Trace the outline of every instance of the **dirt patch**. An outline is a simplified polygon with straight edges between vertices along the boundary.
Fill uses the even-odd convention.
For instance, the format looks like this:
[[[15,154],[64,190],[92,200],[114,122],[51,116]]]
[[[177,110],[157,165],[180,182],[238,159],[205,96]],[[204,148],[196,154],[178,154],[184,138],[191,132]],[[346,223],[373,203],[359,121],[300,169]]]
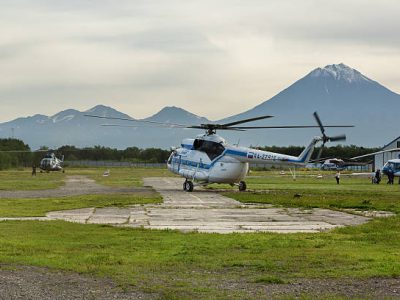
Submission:
[[[153,293],[149,293],[130,287],[124,290],[109,279],[101,279],[70,272],[55,271],[47,268],[0,265],[0,299],[158,299],[160,295]],[[400,278],[340,279],[297,279],[290,283],[277,284],[273,283],[258,283],[246,282],[244,277],[236,280],[220,280],[216,281],[211,278],[208,287],[216,290],[223,291],[227,298],[239,298],[243,297],[257,299],[306,298],[319,299],[340,297],[345,298],[378,299],[400,299]],[[196,293],[192,296],[210,298],[211,294],[205,295]],[[204,280],[201,285],[208,281]],[[193,287],[199,285],[194,283]]]
[[[113,194],[117,193],[121,194],[126,193],[142,193],[145,195],[151,194],[153,192],[151,188],[145,187],[137,187],[121,188],[109,187],[101,185],[97,183],[93,180],[84,176],[67,176],[65,181],[65,185],[57,189],[43,190],[19,191],[0,191],[0,198],[39,198],[60,197],[81,195],[94,194]]]
[[[111,280],[101,279],[85,276],[75,273],[57,271],[53,271],[46,268],[32,267],[11,267],[2,265],[0,268],[0,299],[152,299],[156,298],[154,295],[132,290],[128,291],[124,291],[115,285]]]
[[[400,295],[400,278],[371,278],[369,279],[300,279],[288,284],[257,284],[256,288],[250,288],[250,294],[263,296],[267,298],[273,298],[277,299],[286,297],[288,296],[296,298],[300,298],[306,296],[312,297],[314,299],[321,299],[333,297],[372,299],[399,299]]]

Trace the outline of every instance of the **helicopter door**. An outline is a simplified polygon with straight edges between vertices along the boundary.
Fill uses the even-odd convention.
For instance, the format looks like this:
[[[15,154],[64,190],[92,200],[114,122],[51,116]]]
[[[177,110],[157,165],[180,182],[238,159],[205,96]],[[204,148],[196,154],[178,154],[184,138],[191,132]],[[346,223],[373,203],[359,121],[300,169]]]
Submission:
[[[173,168],[174,172],[178,173],[180,169],[181,161],[181,155],[176,154],[174,158],[173,159]]]

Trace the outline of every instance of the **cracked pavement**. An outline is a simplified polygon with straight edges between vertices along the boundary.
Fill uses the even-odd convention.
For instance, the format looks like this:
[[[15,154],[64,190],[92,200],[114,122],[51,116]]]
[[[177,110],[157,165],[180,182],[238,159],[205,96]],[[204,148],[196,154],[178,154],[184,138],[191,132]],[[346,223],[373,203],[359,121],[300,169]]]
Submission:
[[[392,215],[391,213],[377,212],[367,217],[359,214],[321,209],[278,208],[267,205],[261,205],[243,204],[220,194],[197,187],[194,192],[190,193],[182,191],[182,179],[166,177],[144,178],[144,186],[151,186],[162,195],[164,200],[162,204],[135,205],[122,208],[115,207],[97,208],[88,208],[49,212],[46,217],[26,218],[0,218],[0,220],[62,220],[86,224],[105,224],[135,228],[180,230],[184,232],[191,231],[214,233],[276,232],[281,233],[308,232],[320,232],[339,227],[363,224],[373,217],[384,217]],[[79,189],[84,190],[83,182],[88,182],[88,190],[92,186],[97,184],[88,180],[80,181]],[[110,191],[109,187],[104,190]]]

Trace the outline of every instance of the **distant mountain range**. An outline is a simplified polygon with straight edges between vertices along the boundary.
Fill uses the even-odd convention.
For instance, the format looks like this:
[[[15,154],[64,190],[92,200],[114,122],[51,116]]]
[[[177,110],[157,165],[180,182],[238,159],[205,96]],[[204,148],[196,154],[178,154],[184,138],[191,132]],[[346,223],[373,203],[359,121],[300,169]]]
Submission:
[[[323,123],[327,125],[355,125],[355,128],[327,129],[328,135],[346,133],[348,138],[346,143],[367,146],[381,146],[400,135],[398,120],[400,112],[400,96],[355,70],[343,64],[336,64],[314,70],[272,98],[245,112],[216,122],[221,123],[264,115],[274,115],[271,119],[245,124],[249,125],[316,125],[311,113],[318,111]],[[88,146],[101,145],[119,148],[125,148],[130,146],[166,148],[179,145],[182,138],[192,137],[203,132],[197,130],[153,127],[141,124],[136,127],[104,127],[100,125],[106,123],[126,125],[138,124],[133,122],[115,121],[85,117],[84,113],[102,116],[135,119],[110,107],[99,105],[83,112],[72,109],[59,112],[53,116],[35,115],[0,124],[0,137],[10,137],[13,127],[16,136],[35,149],[43,145],[55,148],[64,145]],[[260,129],[246,132],[218,132],[234,144],[240,140],[240,145],[305,145],[313,136],[321,134],[318,129],[276,129],[264,130]],[[143,120],[149,121],[188,124],[194,125],[213,122],[174,106],[164,108],[152,116]]]

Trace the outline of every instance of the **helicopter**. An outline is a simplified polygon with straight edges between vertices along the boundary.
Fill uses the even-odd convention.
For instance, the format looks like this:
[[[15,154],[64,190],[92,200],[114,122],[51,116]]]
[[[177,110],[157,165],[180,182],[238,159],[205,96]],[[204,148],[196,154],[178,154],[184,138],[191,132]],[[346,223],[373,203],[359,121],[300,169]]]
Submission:
[[[399,177],[399,185],[400,183],[400,154],[399,157],[394,159],[389,159],[384,165],[382,169],[382,173],[388,176],[389,176],[389,173],[393,173],[394,178],[395,177]],[[351,158],[351,160],[355,160],[366,157],[373,156],[377,154],[387,153],[390,152],[390,153],[395,152],[400,152],[400,148],[391,148],[393,149],[389,149],[375,152],[355,157]]]
[[[344,161],[343,159],[337,158],[322,158],[324,159],[314,160],[310,161],[310,163],[321,163],[321,167],[320,165],[321,170],[335,171],[339,171],[344,170],[348,167],[355,166],[365,166],[369,163],[354,162]]]
[[[244,180],[249,170],[249,163],[270,163],[293,166],[303,166],[309,161],[315,146],[318,142],[322,142],[321,151],[326,142],[345,141],[346,135],[330,136],[325,135],[325,128],[330,127],[355,127],[351,125],[343,125],[323,126],[317,112],[314,112],[314,117],[318,125],[284,126],[236,126],[241,124],[269,118],[273,116],[263,116],[222,124],[211,124],[189,125],[170,123],[164,123],[152,121],[141,121],[124,118],[109,117],[92,115],[84,115],[88,117],[150,123],[159,126],[164,126],[176,128],[188,128],[205,130],[204,134],[197,135],[196,138],[190,138],[184,139],[179,147],[173,148],[167,163],[168,170],[184,178],[183,191],[192,192],[195,185],[200,186],[206,186],[213,183],[224,183],[233,186],[238,186],[239,191],[246,191],[247,185]],[[222,130],[245,131],[251,129],[266,129],[268,128],[320,128],[322,135],[314,137],[309,144],[302,152],[299,156],[293,156],[265,151],[241,146],[231,145],[223,138],[216,134],[217,130]],[[103,124],[103,126],[134,127],[138,126],[127,126],[112,124]]]
[[[41,172],[43,171],[47,172],[54,171],[62,171],[62,173],[66,173],[63,167],[64,159],[64,155],[60,158],[56,157],[55,153],[51,152],[53,153],[47,153],[43,159],[41,159],[39,166],[40,170],[41,168]]]
[[[28,150],[6,150],[4,151],[0,151],[0,152],[7,153],[25,153],[46,152],[45,156],[41,159],[39,164],[40,172],[45,172],[49,173],[51,171],[62,171],[62,173],[65,173],[64,166],[63,167],[64,161],[64,155],[62,155],[60,159],[56,156],[54,152],[49,152],[49,150],[38,150],[34,151]]]

